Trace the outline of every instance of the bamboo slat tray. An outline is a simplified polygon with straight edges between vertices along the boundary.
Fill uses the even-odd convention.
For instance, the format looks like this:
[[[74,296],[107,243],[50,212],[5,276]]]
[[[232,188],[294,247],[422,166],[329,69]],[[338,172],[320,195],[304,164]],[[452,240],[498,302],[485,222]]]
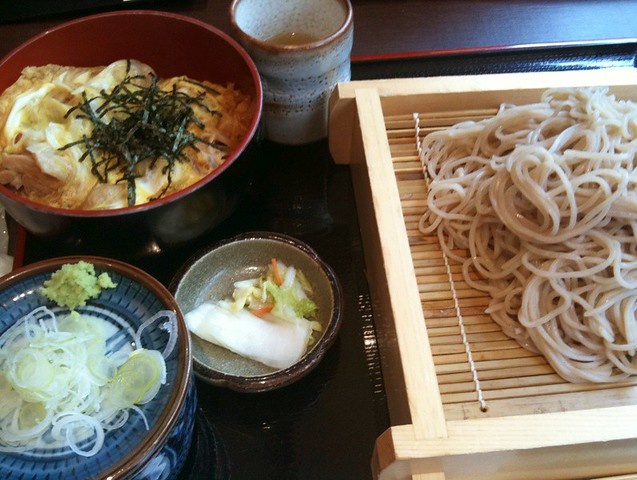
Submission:
[[[431,129],[443,127],[469,117],[482,118],[493,113],[502,102],[525,103],[536,101],[547,87],[605,85],[620,98],[637,100],[637,72],[633,69],[606,69],[589,71],[530,73],[345,82],[337,87],[330,102],[329,148],[336,163],[350,164],[366,258],[367,275],[372,295],[378,339],[392,427],[377,439],[371,466],[378,479],[489,479],[591,479],[637,473],[637,380],[615,385],[572,384],[561,379],[541,356],[526,350],[505,335],[485,311],[489,298],[465,285],[457,264],[445,260],[436,237],[423,236],[416,225],[426,206],[426,187],[418,156],[416,139]]]

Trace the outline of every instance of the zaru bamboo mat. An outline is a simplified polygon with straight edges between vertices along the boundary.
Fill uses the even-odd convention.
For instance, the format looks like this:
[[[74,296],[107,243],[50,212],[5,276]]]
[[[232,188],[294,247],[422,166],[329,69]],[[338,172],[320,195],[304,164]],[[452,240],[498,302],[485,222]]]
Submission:
[[[366,263],[366,273],[374,309],[374,324],[380,353],[391,425],[375,442],[371,465],[374,478],[381,480],[539,480],[590,479],[637,472],[637,381],[620,384],[572,384],[561,379],[542,356],[527,350],[505,335],[485,311],[490,297],[466,285],[458,264],[446,261],[436,236],[423,236],[418,229],[419,219],[426,210],[426,186],[417,152],[417,143],[428,131],[471,118],[477,120],[493,114],[502,103],[522,104],[536,102],[547,87],[610,86],[618,97],[637,101],[637,68],[573,71],[353,81],[339,84],[330,100],[329,147],[335,163],[350,166]],[[419,112],[418,138],[413,112]]]
[[[445,414],[448,420],[565,411],[578,409],[637,404],[637,379],[616,384],[574,384],[560,378],[542,356],[522,347],[514,340],[506,336],[485,311],[489,301],[489,294],[473,289],[465,283],[459,262],[446,258],[435,235],[424,236],[418,229],[418,221],[426,208],[426,183],[422,171],[417,148],[417,131],[420,139],[430,131],[448,126],[464,120],[478,120],[495,114],[497,110],[469,110],[460,112],[403,114],[384,117],[385,124],[399,195],[428,335]]]

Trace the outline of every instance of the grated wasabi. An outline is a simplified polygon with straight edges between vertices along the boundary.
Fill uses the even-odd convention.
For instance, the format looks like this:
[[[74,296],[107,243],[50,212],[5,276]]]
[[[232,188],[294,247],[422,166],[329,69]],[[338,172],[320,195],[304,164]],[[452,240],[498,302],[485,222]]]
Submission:
[[[41,293],[61,307],[67,306],[71,311],[80,306],[85,306],[87,300],[97,297],[103,289],[116,287],[116,285],[111,279],[107,273],[103,273],[97,276],[93,264],[83,261],[73,264],[64,264],[60,269],[53,273],[50,279],[44,282]]]

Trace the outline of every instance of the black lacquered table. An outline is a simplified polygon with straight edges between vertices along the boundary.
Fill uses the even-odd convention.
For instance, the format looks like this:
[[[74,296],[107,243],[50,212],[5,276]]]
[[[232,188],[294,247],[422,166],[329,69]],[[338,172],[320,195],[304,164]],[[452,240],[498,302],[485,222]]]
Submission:
[[[23,263],[30,263],[47,257],[77,253],[107,254],[141,267],[167,285],[178,268],[196,251],[220,239],[253,230],[269,230],[290,234],[308,243],[333,267],[342,284],[345,298],[343,326],[336,342],[316,369],[297,383],[276,391],[256,394],[238,393],[197,381],[199,409],[195,437],[189,461],[180,479],[255,479],[370,478],[370,461],[374,440],[389,424],[374,330],[370,298],[365,278],[362,248],[357,223],[357,216],[348,168],[333,165],[325,140],[310,145],[292,148],[266,143],[262,148],[261,163],[251,192],[234,215],[213,232],[193,243],[174,250],[159,251],[122,252],[110,246],[79,246],[26,236]]]
[[[168,286],[176,270],[195,252],[220,239],[251,230],[270,230],[290,234],[308,243],[333,267],[344,287],[344,323],[337,341],[319,366],[306,377],[292,385],[269,393],[243,394],[197,382],[198,412],[195,436],[189,459],[179,480],[200,479],[330,479],[364,480],[372,478],[370,463],[375,440],[390,424],[375,332],[372,304],[366,279],[362,242],[357,221],[358,211],[356,206],[348,167],[333,164],[326,140],[300,147],[287,147],[266,142],[262,147],[258,173],[250,193],[233,216],[208,235],[179,249],[151,251],[120,251],[113,245],[82,247],[59,242],[44,241],[28,235],[18,236],[20,262],[29,263],[48,257],[76,253],[108,254],[143,268]],[[359,1],[354,0],[356,31],[352,70],[353,79],[362,79],[526,71],[559,70],[621,66],[635,67],[637,54],[637,6],[634,2],[477,2]],[[226,30],[228,1],[155,2],[154,7],[188,14]],[[46,27],[71,18],[67,15],[0,24],[0,56]],[[520,27],[503,31],[498,18]],[[598,14],[605,6],[606,16]]]

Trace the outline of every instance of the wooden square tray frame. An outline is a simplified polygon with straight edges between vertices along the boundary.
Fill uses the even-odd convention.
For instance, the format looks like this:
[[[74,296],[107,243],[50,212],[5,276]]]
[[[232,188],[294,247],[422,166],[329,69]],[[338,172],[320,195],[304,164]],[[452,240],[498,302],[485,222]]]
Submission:
[[[437,239],[425,238],[417,231],[417,220],[424,210],[425,187],[416,147],[417,132],[414,113],[424,122],[420,135],[429,128],[453,123],[455,112],[482,112],[496,109],[503,101],[519,104],[537,101],[545,89],[555,87],[606,86],[620,98],[637,100],[637,70],[612,68],[596,70],[358,81],[339,84],[330,100],[329,145],[335,163],[350,165],[354,185],[388,403],[391,427],[377,439],[371,464],[376,479],[456,480],[548,479],[637,478],[637,462],[637,387],[634,381],[616,385],[577,385],[562,381],[540,356],[528,352],[499,332],[484,310],[487,300],[462,283],[451,266],[445,275]],[[468,362],[467,346],[476,345],[473,356],[488,409],[482,412]],[[450,295],[451,287],[460,289],[460,306],[467,331],[461,333]]]

